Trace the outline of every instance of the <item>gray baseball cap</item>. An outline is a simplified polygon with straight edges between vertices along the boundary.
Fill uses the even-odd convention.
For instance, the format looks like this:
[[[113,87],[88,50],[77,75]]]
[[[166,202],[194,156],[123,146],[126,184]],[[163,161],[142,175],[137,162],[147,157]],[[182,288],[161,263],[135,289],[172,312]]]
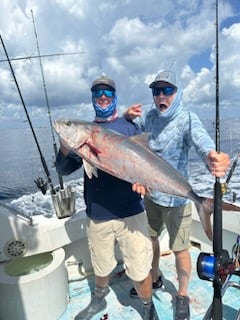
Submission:
[[[151,88],[153,88],[157,86],[159,87],[164,86],[166,86],[166,82],[167,83],[176,88],[177,88],[177,80],[175,72],[169,71],[160,71],[156,76],[154,80],[149,86]]]
[[[95,79],[97,80],[94,80],[91,87],[91,91],[95,90],[95,88],[101,85],[103,85],[107,86],[111,88],[115,91],[116,89],[115,82],[111,79],[105,76],[100,76],[102,77]]]

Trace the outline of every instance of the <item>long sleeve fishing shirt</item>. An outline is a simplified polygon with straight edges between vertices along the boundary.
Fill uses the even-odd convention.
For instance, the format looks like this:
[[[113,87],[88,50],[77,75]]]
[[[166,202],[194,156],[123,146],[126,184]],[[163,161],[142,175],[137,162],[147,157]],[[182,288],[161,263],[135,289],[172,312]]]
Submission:
[[[91,219],[100,220],[106,220],[117,219],[132,216],[141,212],[144,210],[141,196],[137,193],[132,191],[132,185],[129,183],[106,173],[98,169],[98,179],[94,175],[91,180],[84,172],[84,198],[86,205],[86,213]],[[82,159],[77,154],[70,152],[67,157],[64,157],[60,150],[58,154],[56,162],[56,168],[61,175],[68,175],[82,166]],[[133,123],[128,121],[124,118],[118,118],[113,121],[97,123],[107,129],[113,130],[124,135],[131,136],[142,133],[141,132],[140,128]]]
[[[206,158],[210,150],[215,150],[215,145],[212,139],[207,132],[197,115],[194,113],[183,109],[182,105],[179,101],[180,97],[177,96],[167,115],[163,111],[162,113],[155,107],[143,114],[142,118],[137,118],[138,122],[144,131],[150,134],[148,143],[151,150],[152,150],[168,162],[176,169],[187,179],[189,178],[188,173],[188,156],[190,148],[193,146],[206,165]],[[157,204],[168,207],[177,207],[185,204],[190,201],[187,199],[169,195],[156,191],[152,191],[150,197]],[[181,91],[178,95],[181,96]]]

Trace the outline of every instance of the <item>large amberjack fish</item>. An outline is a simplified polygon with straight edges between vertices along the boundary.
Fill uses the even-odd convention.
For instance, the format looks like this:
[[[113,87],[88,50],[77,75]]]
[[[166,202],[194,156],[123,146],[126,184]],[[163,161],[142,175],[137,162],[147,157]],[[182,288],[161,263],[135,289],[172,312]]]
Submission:
[[[100,169],[114,176],[131,183],[139,183],[147,187],[151,190],[155,190],[172,195],[191,199],[195,204],[204,230],[209,239],[212,240],[212,230],[210,218],[214,208],[214,203],[213,199],[198,196],[193,190],[191,186],[185,178],[166,161],[147,148],[146,139],[143,135],[128,137],[106,129],[95,123],[75,120],[59,120],[54,122],[54,126],[61,142],[66,148],[75,152],[83,159],[86,173],[91,178],[93,174],[96,175],[96,168]],[[229,203],[222,203],[222,209],[230,211],[240,211],[240,207]],[[145,142],[141,143],[141,136]]]

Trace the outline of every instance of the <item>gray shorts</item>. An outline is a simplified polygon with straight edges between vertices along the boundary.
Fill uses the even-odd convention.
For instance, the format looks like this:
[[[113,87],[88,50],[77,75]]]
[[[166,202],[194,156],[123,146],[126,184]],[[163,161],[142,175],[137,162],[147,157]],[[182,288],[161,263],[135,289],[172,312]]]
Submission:
[[[144,202],[147,213],[149,225],[149,232],[151,237],[158,237],[166,226],[169,234],[169,247],[174,251],[180,251],[189,248],[190,244],[190,238],[192,218],[192,206],[191,202],[186,205],[178,207],[165,207],[157,204],[153,202],[147,197],[145,197]]]
[[[151,269],[152,258],[153,256],[151,239],[149,235],[148,224],[146,212],[142,212],[133,216],[122,219],[106,221],[98,221],[87,218],[87,230],[90,253],[91,253],[91,260],[95,275],[102,277],[108,276],[118,264],[115,256],[115,246],[117,241],[120,249],[125,267],[126,273],[133,281],[142,281],[147,277]]]

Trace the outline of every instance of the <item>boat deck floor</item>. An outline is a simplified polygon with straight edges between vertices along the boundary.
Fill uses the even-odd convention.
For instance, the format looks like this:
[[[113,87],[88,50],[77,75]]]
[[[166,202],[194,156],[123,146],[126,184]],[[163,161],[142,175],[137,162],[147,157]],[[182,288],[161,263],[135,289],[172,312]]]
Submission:
[[[141,303],[138,298],[131,298],[128,293],[132,286],[132,281],[124,274],[122,266],[118,266],[111,277],[110,292],[106,297],[107,305],[106,309],[93,317],[92,320],[120,320],[127,319],[135,320],[142,319],[141,314]],[[174,300],[177,291],[178,283],[175,270],[174,257],[172,253],[161,257],[160,262],[165,288],[164,290],[159,289],[153,293],[153,300],[160,320],[173,320]],[[206,318],[206,313],[213,300],[213,284],[212,282],[199,279],[196,270],[196,262],[200,251],[195,247],[191,247],[191,252],[193,268],[189,288],[189,293],[191,300],[191,320],[198,320],[203,319],[207,320],[212,318]],[[91,276],[83,280],[70,282],[69,300],[68,307],[58,320],[73,320],[77,313],[86,307],[90,301],[92,291],[94,287],[94,277]],[[222,311],[224,320],[231,320],[240,319],[238,312],[240,308],[240,291],[237,287],[230,286],[223,295],[222,300]],[[237,275],[232,275],[230,279],[240,287],[240,277]]]

